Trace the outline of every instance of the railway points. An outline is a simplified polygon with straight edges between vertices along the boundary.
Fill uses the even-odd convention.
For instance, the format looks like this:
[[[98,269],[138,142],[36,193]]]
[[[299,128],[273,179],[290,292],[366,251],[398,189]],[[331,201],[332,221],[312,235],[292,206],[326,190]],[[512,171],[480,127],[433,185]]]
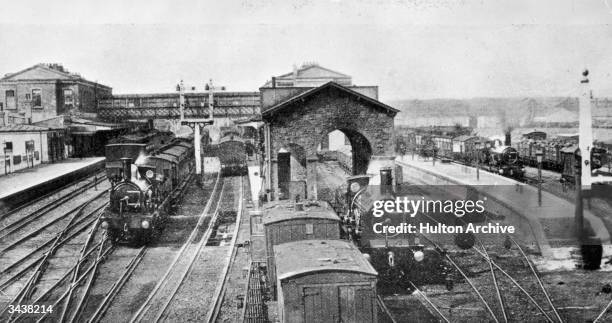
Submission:
[[[574,215],[574,207],[572,203],[547,192],[543,192],[542,206],[538,206],[537,189],[514,180],[491,173],[481,172],[479,181],[475,175],[475,169],[462,165],[451,163],[439,163],[434,166],[432,162],[418,159],[413,160],[407,156],[398,159],[398,163],[422,174],[420,178],[424,183],[432,185],[467,185],[476,188],[481,187],[488,190],[487,194],[492,198],[506,205],[529,221],[541,252],[546,256],[552,256],[551,245],[551,240],[560,239],[568,239],[572,234],[571,228],[560,227],[552,230],[545,226],[564,221],[573,221]],[[601,219],[595,216],[592,212],[585,210],[584,215],[590,225],[595,237],[605,244],[610,244],[610,235]],[[498,187],[499,189],[490,190],[491,187]],[[408,177],[408,171],[403,174]]]

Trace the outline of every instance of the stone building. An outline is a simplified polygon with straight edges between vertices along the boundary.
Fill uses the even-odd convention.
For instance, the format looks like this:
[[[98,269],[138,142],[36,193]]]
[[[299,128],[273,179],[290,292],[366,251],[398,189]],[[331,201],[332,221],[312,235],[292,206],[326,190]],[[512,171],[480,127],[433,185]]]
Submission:
[[[368,87],[346,87],[331,81],[320,86],[307,88],[281,87],[261,88],[262,108],[262,117],[265,124],[266,148],[266,187],[272,195],[268,198],[292,198],[295,194],[310,199],[317,199],[317,179],[316,170],[318,161],[317,150],[333,131],[340,131],[347,137],[352,149],[351,173],[356,174],[369,174],[373,176],[371,183],[377,185],[380,181],[379,172],[382,167],[394,167],[394,155],[393,134],[394,118],[398,110],[378,101],[378,88],[374,86]]]
[[[49,119],[59,115],[89,113],[96,113],[97,103],[99,99],[112,96],[112,88],[98,83],[87,80],[75,73],[71,73],[64,69],[62,65],[56,64],[38,64],[26,69],[6,75],[0,79],[0,108],[3,124],[7,125],[13,123],[30,123]]]
[[[294,65],[292,72],[273,77],[263,85],[264,88],[275,87],[315,87],[320,86],[328,82],[333,82],[345,86],[352,86],[352,77],[348,75],[334,71],[330,69],[320,66],[316,63],[305,63],[299,68]]]

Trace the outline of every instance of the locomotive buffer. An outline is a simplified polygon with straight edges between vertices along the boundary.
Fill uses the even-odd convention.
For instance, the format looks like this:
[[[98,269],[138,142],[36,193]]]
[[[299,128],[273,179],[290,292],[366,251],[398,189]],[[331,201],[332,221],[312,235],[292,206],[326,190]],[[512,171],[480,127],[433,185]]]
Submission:
[[[212,125],[214,122],[213,117],[214,87],[211,79],[206,86],[208,93],[208,108],[204,118],[185,118],[184,112],[185,104],[185,87],[182,79],[177,86],[179,93],[180,117],[180,121],[181,125],[186,125],[192,128],[194,132],[194,149],[195,159],[196,175],[202,175],[201,144],[201,127],[208,125]],[[225,87],[221,87],[222,91]]]

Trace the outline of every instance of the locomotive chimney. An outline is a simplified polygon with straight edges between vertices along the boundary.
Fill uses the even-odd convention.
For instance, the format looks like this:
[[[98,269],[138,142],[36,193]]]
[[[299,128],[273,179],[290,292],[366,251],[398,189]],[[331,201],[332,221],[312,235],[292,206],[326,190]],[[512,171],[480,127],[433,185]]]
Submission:
[[[510,131],[506,131],[505,136],[505,140],[504,145],[509,146],[511,145],[511,133]]]
[[[132,159],[130,158],[121,158],[123,173],[124,180],[126,180],[126,181],[131,179],[131,169]]]
[[[392,185],[392,169],[389,167],[384,167],[380,169],[380,178],[381,176],[380,185],[381,194],[390,194],[393,192]]]

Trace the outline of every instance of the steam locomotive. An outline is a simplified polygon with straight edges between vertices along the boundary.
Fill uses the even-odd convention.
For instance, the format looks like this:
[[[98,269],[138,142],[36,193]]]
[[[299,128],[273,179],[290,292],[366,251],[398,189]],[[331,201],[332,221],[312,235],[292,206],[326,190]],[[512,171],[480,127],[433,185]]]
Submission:
[[[519,180],[523,179],[525,173],[522,161],[520,158],[516,149],[509,146],[498,146],[487,148],[480,154],[482,164],[487,165],[490,171],[497,172],[503,176],[514,178]]]
[[[150,241],[163,227],[169,211],[174,203],[178,199],[190,176],[194,167],[194,157],[193,138],[174,138],[168,143],[158,148],[151,140],[147,143],[118,143],[106,145],[106,168],[107,176],[111,183],[110,203],[103,213],[101,226],[107,230],[109,237],[113,242],[124,241],[137,243]]]
[[[243,139],[243,134],[240,127],[228,127],[221,130],[221,135],[218,143],[204,148],[203,153],[203,157],[216,157],[219,159],[221,170],[221,175],[226,176],[240,176],[248,174],[247,162],[249,153],[253,156],[254,152],[252,143],[247,140]]]
[[[418,226],[418,222],[424,219],[413,218],[405,213],[386,212],[380,218],[373,215],[375,201],[393,201],[398,196],[407,194],[387,184],[376,186],[369,185],[370,175],[359,175],[349,177],[346,182],[339,190],[347,190],[343,193],[337,193],[334,208],[341,210],[345,231],[346,238],[354,242],[363,253],[367,254],[373,266],[379,274],[379,288],[384,292],[398,293],[412,288],[411,282],[418,284],[446,284],[448,289],[452,289],[453,272],[443,256],[444,251],[436,250],[421,243],[421,237],[415,233],[381,233],[379,222],[389,227],[397,227],[403,224],[412,224]]]

